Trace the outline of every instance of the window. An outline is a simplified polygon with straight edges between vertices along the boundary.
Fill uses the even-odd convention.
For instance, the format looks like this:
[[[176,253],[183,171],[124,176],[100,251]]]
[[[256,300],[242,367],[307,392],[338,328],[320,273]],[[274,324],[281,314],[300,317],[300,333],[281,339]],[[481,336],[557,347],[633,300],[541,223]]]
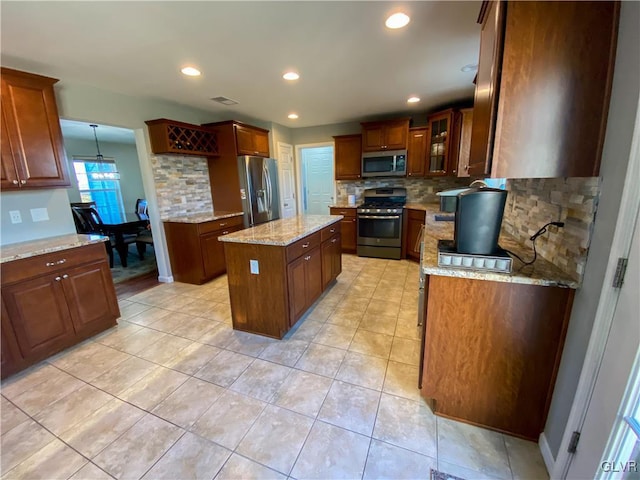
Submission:
[[[73,156],[73,164],[82,202],[95,202],[97,210],[105,223],[119,223],[124,215],[124,211],[120,185],[120,177],[113,159],[107,158],[102,161],[97,161],[95,157],[79,157]]]

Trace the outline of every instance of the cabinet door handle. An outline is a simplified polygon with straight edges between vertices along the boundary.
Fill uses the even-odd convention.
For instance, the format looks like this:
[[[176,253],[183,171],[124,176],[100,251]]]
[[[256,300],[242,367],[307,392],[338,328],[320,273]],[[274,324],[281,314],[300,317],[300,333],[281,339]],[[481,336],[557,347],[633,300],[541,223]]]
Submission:
[[[312,256],[306,256],[303,258],[307,261],[309,261],[311,257]]]
[[[23,185],[27,183],[27,181],[25,180],[20,180],[20,183]]]
[[[303,243],[302,248],[308,248],[310,244],[310,242],[308,242],[304,244]]]
[[[332,243],[336,243],[337,241],[337,239],[333,239],[332,242]]]
[[[345,215],[348,213],[344,211],[341,211],[340,213],[341,215]]]
[[[70,278],[69,277],[69,275],[67,274],[65,274],[61,277],[64,279]]]
[[[220,225],[218,226],[222,227],[226,226],[226,222],[224,223],[220,223]]]
[[[330,231],[330,233],[335,233],[335,228],[331,228]]]
[[[53,262],[48,262],[47,261],[46,266],[49,266],[47,267],[59,265],[66,263],[66,259],[64,257],[63,259]]]
[[[228,231],[223,231],[222,234],[225,235],[229,233]]]
[[[19,183],[18,180],[14,180],[11,182],[15,185],[17,185]]]
[[[55,277],[55,281],[59,281],[57,282],[61,281],[61,277],[60,276],[56,276],[58,277]]]

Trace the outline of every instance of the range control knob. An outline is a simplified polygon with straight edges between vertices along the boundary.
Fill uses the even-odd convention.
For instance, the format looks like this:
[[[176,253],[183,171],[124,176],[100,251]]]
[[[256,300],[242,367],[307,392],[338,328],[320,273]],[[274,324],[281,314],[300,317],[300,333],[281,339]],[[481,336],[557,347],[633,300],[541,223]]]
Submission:
[[[387,209],[388,214],[389,213],[393,212],[395,211],[391,209]]]

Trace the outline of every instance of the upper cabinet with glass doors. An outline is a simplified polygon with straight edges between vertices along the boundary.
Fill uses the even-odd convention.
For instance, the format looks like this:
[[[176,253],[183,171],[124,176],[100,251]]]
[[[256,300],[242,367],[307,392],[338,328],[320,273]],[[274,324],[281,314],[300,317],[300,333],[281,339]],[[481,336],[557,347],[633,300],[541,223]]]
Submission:
[[[456,169],[457,165],[452,164],[458,161],[453,155],[453,145],[452,140],[455,120],[457,114],[452,108],[444,111],[433,114],[428,117],[429,134],[427,148],[427,159],[425,176],[442,176],[452,174],[452,171]]]

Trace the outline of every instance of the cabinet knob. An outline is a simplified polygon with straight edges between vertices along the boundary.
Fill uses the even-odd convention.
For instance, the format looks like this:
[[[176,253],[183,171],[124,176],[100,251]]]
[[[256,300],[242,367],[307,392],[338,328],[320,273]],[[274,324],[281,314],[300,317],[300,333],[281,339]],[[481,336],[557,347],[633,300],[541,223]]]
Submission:
[[[337,239],[333,239],[332,242],[332,243],[336,243],[337,241]]]
[[[53,262],[47,262],[46,265],[47,267],[59,265],[63,264],[67,261],[66,260],[64,257],[63,259]]]
[[[222,227],[226,226],[226,223],[220,223],[220,225],[218,226]]]
[[[330,231],[330,233],[335,233],[335,228],[331,228]]]
[[[308,248],[310,244],[308,241],[307,243],[303,244],[302,247],[303,248]]]
[[[64,279],[70,278],[69,277],[69,275],[67,274],[65,274],[61,277]]]
[[[228,231],[223,231],[222,234],[225,235],[229,233]]]
[[[306,261],[309,261],[311,257],[312,256],[306,256],[304,257]]]
[[[27,183],[27,181],[25,180],[20,180],[20,183],[23,185]]]
[[[55,277],[55,281],[59,281],[57,282],[61,281],[61,277],[59,276],[57,277]]]
[[[15,185],[17,185],[19,183],[18,180],[14,180],[11,182]]]

